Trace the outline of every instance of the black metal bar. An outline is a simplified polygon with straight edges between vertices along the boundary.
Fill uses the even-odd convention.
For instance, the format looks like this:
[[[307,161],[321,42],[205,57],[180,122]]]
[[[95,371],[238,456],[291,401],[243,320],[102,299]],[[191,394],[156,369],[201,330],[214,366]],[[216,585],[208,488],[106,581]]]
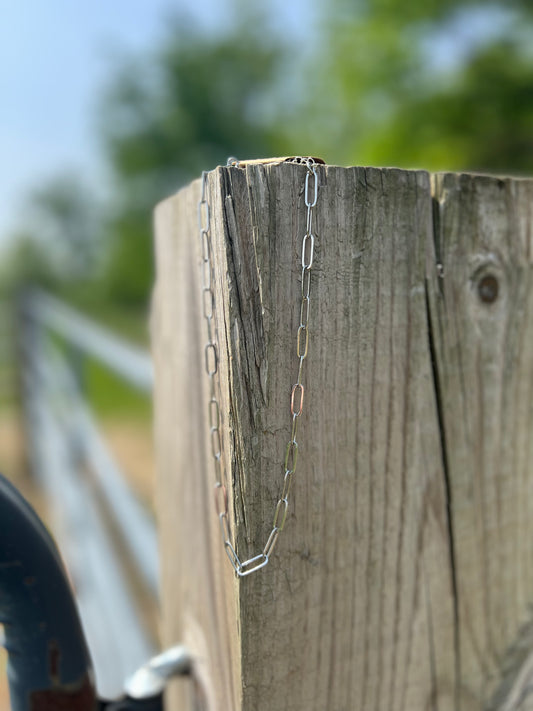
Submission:
[[[92,667],[75,603],[57,547],[33,509],[12,484],[0,474],[0,621],[4,626],[5,644],[8,654],[8,674],[12,711],[48,711],[52,709],[64,709],[70,711],[94,711],[97,706]]]

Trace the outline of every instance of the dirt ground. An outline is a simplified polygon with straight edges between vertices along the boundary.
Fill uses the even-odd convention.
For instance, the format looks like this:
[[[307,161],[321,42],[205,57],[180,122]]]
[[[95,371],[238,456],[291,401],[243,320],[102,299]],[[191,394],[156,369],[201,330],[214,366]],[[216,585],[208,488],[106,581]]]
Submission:
[[[101,424],[101,430],[112,453],[134,491],[151,511],[154,507],[153,501],[154,495],[155,473],[152,430],[150,424],[135,420],[110,419]],[[24,445],[24,437],[21,419],[15,410],[0,411],[0,471],[15,484],[43,518],[46,518],[46,504],[28,473],[27,460]]]
[[[130,485],[140,499],[150,510],[154,510],[155,467],[153,441],[151,425],[140,421],[119,419],[115,420],[108,420],[101,425],[103,434],[114,456],[128,479]]]

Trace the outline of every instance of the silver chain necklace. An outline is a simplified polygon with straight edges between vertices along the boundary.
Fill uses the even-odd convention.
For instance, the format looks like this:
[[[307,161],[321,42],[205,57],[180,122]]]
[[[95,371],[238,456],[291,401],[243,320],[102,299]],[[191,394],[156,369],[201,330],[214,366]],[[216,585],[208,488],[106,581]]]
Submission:
[[[286,521],[290,491],[297,464],[298,453],[297,430],[304,403],[303,366],[308,354],[311,270],[313,265],[315,238],[313,231],[313,217],[318,198],[318,180],[315,158],[303,158],[283,159],[279,161],[304,164],[307,169],[304,185],[304,195],[307,212],[306,228],[301,247],[301,288],[300,317],[296,337],[296,353],[298,360],[297,380],[292,387],[290,401],[291,435],[285,451],[283,484],[280,497],[276,503],[271,531],[264,547],[260,553],[242,561],[238,557],[233,544],[228,515],[228,498],[223,467],[220,407],[216,392],[216,378],[219,363],[218,348],[213,322],[216,304],[213,283],[210,207],[207,194],[207,171],[202,172],[201,185],[201,195],[198,205],[198,221],[202,255],[202,308],[206,324],[207,340],[204,351],[206,372],[209,380],[209,393],[208,414],[212,455],[215,473],[215,505],[221,528],[224,548],[234,570],[239,577],[244,577],[266,566]],[[240,167],[240,162],[231,157],[228,161],[228,167]]]

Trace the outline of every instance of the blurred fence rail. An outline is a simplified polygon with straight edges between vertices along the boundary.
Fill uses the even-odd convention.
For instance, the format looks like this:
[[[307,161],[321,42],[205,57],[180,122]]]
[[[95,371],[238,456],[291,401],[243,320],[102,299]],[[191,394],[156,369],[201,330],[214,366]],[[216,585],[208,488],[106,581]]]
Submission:
[[[147,600],[155,608],[157,604],[159,575],[156,531],[152,518],[132,492],[122,471],[109,450],[84,395],[82,362],[88,357],[97,360],[134,388],[147,395],[151,393],[153,381],[150,355],[129,344],[48,294],[33,290],[21,296],[18,306],[19,361],[30,468],[49,498],[54,532],[72,578],[84,627],[95,666],[99,693],[110,698],[121,692],[124,679],[154,652],[154,643],[140,621],[144,613],[139,608],[138,599]]]

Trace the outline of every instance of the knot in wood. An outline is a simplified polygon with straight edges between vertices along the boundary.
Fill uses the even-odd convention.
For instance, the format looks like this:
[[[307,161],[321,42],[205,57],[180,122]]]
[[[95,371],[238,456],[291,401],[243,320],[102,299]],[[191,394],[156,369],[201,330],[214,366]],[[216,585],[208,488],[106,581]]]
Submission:
[[[499,283],[497,278],[493,273],[489,273],[482,276],[478,282],[477,289],[480,300],[484,303],[490,304],[495,302],[498,296],[499,290]]]

